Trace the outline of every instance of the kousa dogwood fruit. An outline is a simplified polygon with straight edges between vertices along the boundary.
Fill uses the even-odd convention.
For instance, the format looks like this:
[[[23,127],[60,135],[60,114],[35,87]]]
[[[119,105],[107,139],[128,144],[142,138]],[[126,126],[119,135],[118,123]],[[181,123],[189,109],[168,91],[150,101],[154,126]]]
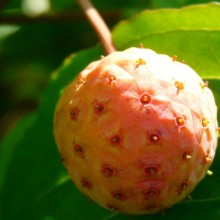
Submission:
[[[109,55],[89,64],[66,88],[59,99],[55,112],[54,121],[54,133],[56,142],[64,164],[73,181],[80,191],[102,206],[111,210],[131,214],[138,214],[155,213],[170,207],[190,194],[195,187],[204,177],[213,160],[217,144],[217,109],[213,95],[211,91],[196,72],[186,64],[177,61],[175,57],[159,54],[149,49],[139,48],[131,48],[121,52],[114,52]]]

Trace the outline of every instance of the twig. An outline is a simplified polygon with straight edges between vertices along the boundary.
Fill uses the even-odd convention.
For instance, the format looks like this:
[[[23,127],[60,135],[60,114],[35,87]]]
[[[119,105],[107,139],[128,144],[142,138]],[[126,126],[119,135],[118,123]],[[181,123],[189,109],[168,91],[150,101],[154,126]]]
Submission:
[[[105,49],[106,53],[109,54],[112,52],[116,51],[116,50],[113,45],[112,40],[111,33],[109,29],[105,23],[103,19],[98,12],[94,7],[89,0],[77,0],[78,3],[81,7],[87,18],[93,27],[97,34],[102,44]]]

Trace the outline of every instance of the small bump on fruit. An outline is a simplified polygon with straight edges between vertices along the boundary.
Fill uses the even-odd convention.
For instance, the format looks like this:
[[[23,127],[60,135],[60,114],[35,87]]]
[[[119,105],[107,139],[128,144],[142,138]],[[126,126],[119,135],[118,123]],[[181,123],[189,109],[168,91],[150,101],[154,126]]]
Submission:
[[[143,43],[140,43],[139,46],[140,49],[143,49],[144,47]]]
[[[153,189],[149,189],[145,194],[145,199],[154,199],[159,197],[159,191],[157,189],[151,188]]]
[[[212,158],[208,156],[205,157],[205,162],[207,163],[211,163],[212,162]]]
[[[181,116],[177,116],[176,118],[176,122],[178,126],[184,126],[185,122],[184,118]]]
[[[160,139],[159,135],[155,134],[151,134],[149,138],[150,141],[154,143],[156,143],[160,141]]]
[[[177,61],[177,55],[174,55],[172,59],[173,62]]]
[[[117,206],[109,204],[107,204],[106,207],[112,211],[117,212],[121,211],[119,210],[121,209],[117,207]]]
[[[79,109],[77,107],[73,107],[75,108],[71,109],[70,114],[70,118],[75,121],[76,120],[77,120],[79,113]]]
[[[187,191],[188,185],[186,182],[183,182],[180,186],[179,190],[179,194],[182,194],[186,189]]]
[[[140,101],[143,105],[149,104],[151,101],[151,96],[147,94],[145,94],[141,96]]]
[[[203,127],[207,127],[209,123],[209,121],[204,117],[202,117],[202,125]]]
[[[87,190],[92,190],[93,189],[93,185],[92,184],[87,178],[83,177],[81,180],[81,184],[83,187],[89,189]]]
[[[159,173],[159,171],[158,167],[146,167],[144,170],[147,175],[151,176],[155,175]]]
[[[191,153],[189,151],[185,151],[182,155],[183,160],[188,161],[190,161],[192,158]]]
[[[94,113],[98,115],[104,111],[104,103],[100,102],[96,102],[95,104],[94,102]]]
[[[79,144],[74,144],[74,152],[77,157],[84,158],[84,151],[83,147]]]
[[[179,90],[183,90],[184,88],[184,84],[182,82],[176,81],[175,80],[175,85],[178,90],[179,92]]]
[[[119,145],[121,142],[121,136],[119,135],[115,135],[110,138],[110,143],[113,145]]]
[[[207,87],[208,87],[208,81],[203,82],[205,83],[200,83],[201,88],[203,89]]]
[[[116,171],[114,167],[113,169],[110,165],[104,164],[102,166],[101,173],[106,177],[113,177],[111,176],[115,175]]]
[[[117,200],[123,201],[127,199],[127,196],[121,191],[115,191],[111,193],[113,198],[115,198]]]
[[[112,74],[108,76],[109,83],[110,82],[115,81],[116,80],[116,76]]]
[[[146,63],[146,61],[144,59],[140,58],[136,60],[136,68],[140,66],[141,65],[145,65]]]

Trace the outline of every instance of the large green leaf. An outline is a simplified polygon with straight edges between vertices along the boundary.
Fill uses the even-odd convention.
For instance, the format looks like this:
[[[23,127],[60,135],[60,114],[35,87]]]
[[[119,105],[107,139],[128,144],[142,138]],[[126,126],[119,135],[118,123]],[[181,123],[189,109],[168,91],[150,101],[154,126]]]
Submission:
[[[138,46],[139,43],[143,43],[145,47],[150,48],[160,53],[165,53],[171,55],[169,56],[178,55],[178,60],[185,60],[185,62],[191,66],[202,76],[208,78],[219,78],[220,60],[220,24],[219,20],[220,16],[220,5],[216,3],[212,3],[208,4],[191,6],[180,9],[173,9],[147,10],[127,21],[123,21],[116,26],[113,31],[113,35],[115,44],[118,49],[124,49],[133,46]]]
[[[0,182],[0,219],[5,220],[21,219],[26,220],[64,220],[75,219],[79,220],[90,219],[102,220],[145,219],[157,220],[162,218],[171,220],[178,219],[219,219],[220,215],[220,172],[218,165],[220,158],[219,148],[215,160],[211,168],[215,175],[205,177],[192,194],[192,199],[183,201],[168,210],[163,214],[144,216],[129,216],[110,212],[100,207],[83,196],[72,183],[60,161],[60,157],[55,145],[52,130],[54,108],[62,90],[88,63],[99,58],[103,51],[98,47],[94,47],[71,56],[67,58],[60,69],[52,75],[50,84],[42,99],[40,107],[37,113],[20,123],[17,127],[4,141],[0,147],[0,170],[2,178]],[[219,48],[219,26],[218,21],[220,8],[216,3],[173,10],[169,9],[165,10],[147,11],[140,14],[131,19],[116,26],[113,32],[114,41],[118,49],[124,49],[130,46],[137,46],[141,41],[146,46],[160,52],[166,53],[171,55],[178,54],[199,71],[203,77],[209,80],[210,87],[214,92],[218,106],[220,106],[220,98],[219,59],[220,55]],[[207,22],[207,17],[212,18],[212,22]],[[192,48],[193,43],[198,42]]]

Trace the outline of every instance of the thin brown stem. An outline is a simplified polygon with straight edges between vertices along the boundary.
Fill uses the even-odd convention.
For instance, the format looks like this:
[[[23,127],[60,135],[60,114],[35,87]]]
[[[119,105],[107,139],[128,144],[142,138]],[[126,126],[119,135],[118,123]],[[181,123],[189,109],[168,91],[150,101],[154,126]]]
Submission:
[[[86,16],[89,21],[96,32],[107,54],[109,54],[115,51],[117,51],[116,50],[113,45],[111,34],[111,33],[109,29],[105,23],[103,19],[98,12],[94,7],[89,0],[77,0],[78,3],[82,9]]]

